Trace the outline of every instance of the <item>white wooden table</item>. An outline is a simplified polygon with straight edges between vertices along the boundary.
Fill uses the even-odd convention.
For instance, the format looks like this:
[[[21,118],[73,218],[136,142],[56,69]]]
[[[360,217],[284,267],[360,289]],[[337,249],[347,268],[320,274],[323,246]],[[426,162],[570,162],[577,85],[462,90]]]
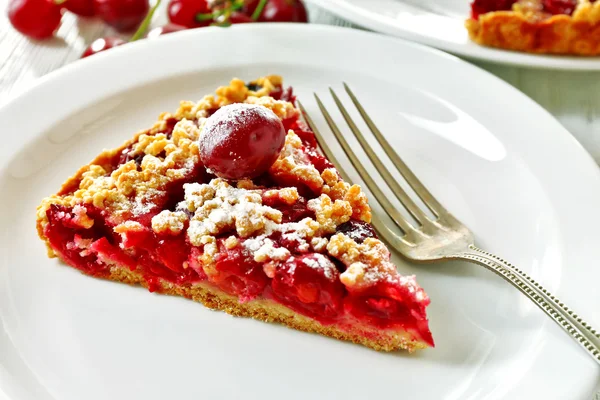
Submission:
[[[548,71],[496,65],[488,63],[475,62],[481,67],[495,74],[519,89],[548,110],[573,134],[595,159],[600,164],[600,72],[574,72]],[[5,10],[8,0],[0,0],[0,105],[33,83],[38,78],[64,65],[77,60],[85,47],[93,40],[109,33],[114,34],[100,22],[95,20],[81,21],[70,15],[66,15],[55,39],[42,43],[31,42],[13,30],[8,21]],[[352,26],[352,25],[316,7],[310,7],[311,21],[315,23]],[[155,24],[164,23],[164,12],[157,16]],[[490,112],[502,112],[502,110],[490,110]]]

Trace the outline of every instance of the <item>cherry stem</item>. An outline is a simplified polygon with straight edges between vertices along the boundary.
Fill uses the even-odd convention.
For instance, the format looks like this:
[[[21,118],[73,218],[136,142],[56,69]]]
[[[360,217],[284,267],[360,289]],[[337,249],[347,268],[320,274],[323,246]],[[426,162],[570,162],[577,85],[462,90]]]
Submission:
[[[260,2],[257,6],[251,17],[254,21],[257,21],[260,17],[264,8],[266,5],[268,1],[269,0],[260,0]]]
[[[132,42],[141,39],[147,30],[151,22],[153,16],[155,12],[159,6],[162,0],[157,0],[155,4],[149,11],[137,30],[133,35],[129,41]]]
[[[242,8],[244,4],[243,0],[236,0],[231,6],[220,10],[215,11],[211,13],[200,13],[195,16],[196,21],[201,22],[209,21],[231,12],[236,11]]]

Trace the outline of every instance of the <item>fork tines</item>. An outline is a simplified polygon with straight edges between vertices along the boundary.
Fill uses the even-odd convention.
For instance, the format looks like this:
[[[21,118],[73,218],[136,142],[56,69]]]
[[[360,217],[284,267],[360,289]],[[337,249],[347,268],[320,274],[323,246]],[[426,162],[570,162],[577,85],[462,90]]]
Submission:
[[[347,84],[344,83],[344,88],[366,124],[386,154],[409,185],[435,216],[434,220],[430,219],[401,186],[377,155],[362,133],[333,89],[329,89],[332,96],[338,108],[355,137],[368,157],[383,179],[397,198],[419,225],[419,229],[423,232],[427,232],[434,221],[448,215],[447,211],[433,196],[402,160],[376,126]],[[371,192],[385,211],[405,235],[409,235],[417,229],[392,204],[360,161],[317,94],[315,94],[316,101],[327,123],[349,159]],[[324,153],[334,162],[345,179],[349,180],[347,173],[342,168],[338,159],[326,143],[312,119],[308,115],[301,103],[298,104],[307,122],[313,130]],[[382,222],[373,220],[374,224],[379,231],[383,228]]]

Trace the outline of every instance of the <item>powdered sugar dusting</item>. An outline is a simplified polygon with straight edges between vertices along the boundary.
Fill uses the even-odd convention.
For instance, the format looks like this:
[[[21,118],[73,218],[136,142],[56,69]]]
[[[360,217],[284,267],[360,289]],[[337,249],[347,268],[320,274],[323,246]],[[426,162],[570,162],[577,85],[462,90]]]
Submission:
[[[255,261],[260,262],[264,262],[272,260],[275,261],[285,261],[292,255],[286,248],[280,247],[276,247],[274,242],[265,235],[261,235],[260,237],[244,240],[243,245],[248,251],[252,253]]]
[[[260,105],[241,103],[235,103],[221,107],[212,115],[207,120],[203,128],[200,144],[203,149],[214,149],[227,138],[223,136],[227,136],[233,131],[242,130],[256,121],[274,120],[279,121],[279,118],[269,109]]]
[[[201,244],[204,236],[215,236],[228,231],[235,230],[240,237],[245,238],[254,235],[271,234],[281,222],[282,216],[280,211],[262,204],[262,199],[259,191],[236,188],[220,179],[214,179],[208,184],[200,184],[196,183],[184,185],[185,195],[185,200],[178,205],[178,209],[194,213],[188,229],[188,236],[192,244],[197,245]]]
[[[304,264],[314,269],[322,271],[326,278],[330,280],[334,280],[337,276],[337,270],[335,266],[328,258],[321,254],[317,253],[305,257],[301,260]]]

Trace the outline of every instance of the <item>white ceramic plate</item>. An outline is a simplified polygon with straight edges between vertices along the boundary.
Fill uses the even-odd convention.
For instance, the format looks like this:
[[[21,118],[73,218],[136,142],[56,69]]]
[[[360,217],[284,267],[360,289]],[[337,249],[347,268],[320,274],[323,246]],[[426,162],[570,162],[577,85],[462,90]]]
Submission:
[[[600,57],[587,58],[573,57],[533,55],[529,54],[482,47],[469,40],[464,21],[470,14],[469,4],[472,0],[307,0],[349,21],[372,30],[397,36],[444,50],[465,57],[499,63],[519,65],[529,67],[575,70],[600,70]]]
[[[458,263],[417,267],[398,261],[403,274],[415,273],[433,300],[428,312],[437,347],[412,355],[379,353],[366,348],[247,319],[233,318],[184,299],[152,294],[143,289],[90,278],[49,258],[34,229],[35,208],[43,197],[56,191],[63,180],[105,147],[113,147],[151,123],[161,111],[175,109],[180,99],[197,99],[235,76],[247,79],[270,73],[283,74],[321,125],[311,94],[313,90],[327,97],[326,86],[348,81],[406,160],[442,201],[474,230],[481,245],[508,258],[556,292],[593,323],[600,325],[597,254],[600,237],[600,173],[590,157],[548,113],[504,82],[450,55],[391,38],[354,30],[317,26],[272,25],[194,30],[128,45],[68,66],[40,80],[39,84],[0,109],[4,142],[0,149],[0,186],[2,190],[0,283],[0,393],[10,400],[176,399],[181,398],[232,399],[362,399],[366,398],[457,399],[555,399],[590,400],[600,382],[600,370],[578,346],[517,291],[492,274],[471,265]]]

